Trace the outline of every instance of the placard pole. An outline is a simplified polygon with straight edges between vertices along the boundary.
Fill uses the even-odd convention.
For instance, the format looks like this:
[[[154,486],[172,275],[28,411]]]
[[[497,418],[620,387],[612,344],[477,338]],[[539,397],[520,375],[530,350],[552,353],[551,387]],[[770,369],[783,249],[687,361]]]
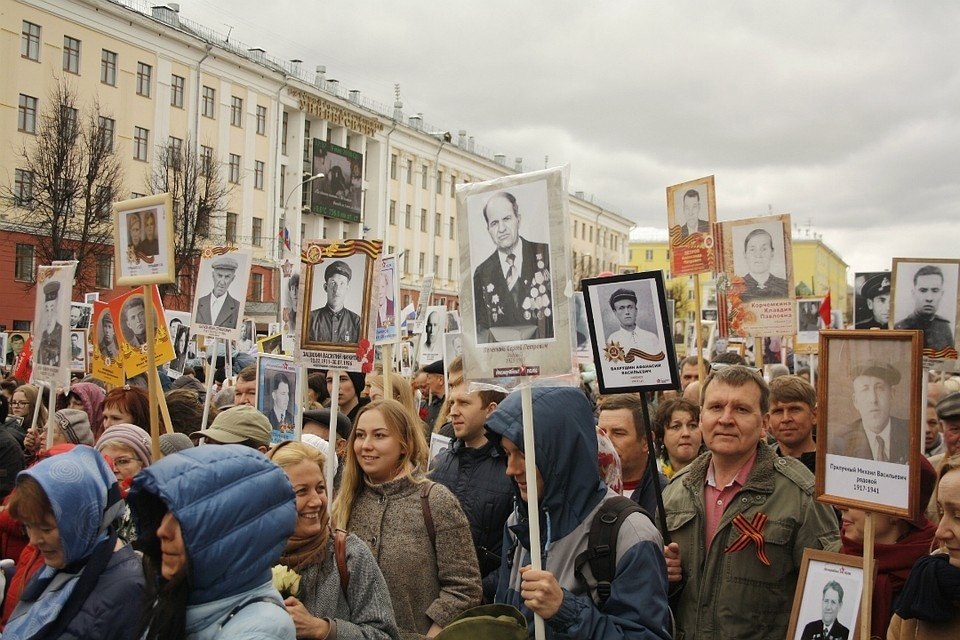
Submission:
[[[143,300],[145,304],[146,316],[147,376],[149,403],[149,429],[151,436],[151,452],[153,460],[159,460],[161,456],[159,444],[158,396],[159,382],[156,370],[156,356],[155,351],[156,333],[154,303],[151,285],[144,285],[142,289]]]
[[[339,411],[339,394],[340,378],[341,370],[328,370],[328,375],[332,377],[332,382],[330,394],[330,417],[328,427],[328,450],[327,454],[328,460],[336,455],[336,437],[337,433],[336,429]],[[334,474],[333,465],[328,462],[325,466],[325,478],[328,501],[328,506],[333,504]],[[339,523],[338,526],[345,527],[347,523]]]
[[[205,397],[204,408],[201,425],[201,429],[206,429],[208,425],[209,410],[212,400],[211,394],[214,374],[214,365],[218,350],[218,338],[212,338],[212,357],[211,365],[207,370],[205,381]],[[206,365],[206,356],[204,364]]]
[[[695,326],[694,347],[696,351],[698,371],[698,378],[702,386],[706,378],[706,366],[704,362],[702,351],[701,335],[702,329],[701,314],[702,316],[701,307],[702,307],[700,277],[699,273],[694,275],[695,301]]]
[[[658,486],[660,476],[652,430],[652,422],[650,416],[648,405],[648,398],[647,393],[642,391],[640,395],[642,406],[642,414],[644,422],[648,447],[648,462],[649,472],[656,488],[655,492],[657,505],[657,520],[660,527],[663,539],[664,545],[669,545],[671,541],[667,525],[665,514],[665,509],[661,492],[662,488]]]
[[[523,432],[523,445],[525,464],[525,472],[531,560],[531,568],[538,571],[542,569],[540,524],[539,515],[539,500],[537,480],[532,394],[532,388],[528,385],[524,385],[521,389]],[[540,614],[535,614],[534,621],[535,640],[544,640],[545,636],[544,622]]]
[[[864,524],[863,555],[863,569],[864,579],[860,612],[860,639],[870,638],[872,611],[872,601],[874,574],[875,521],[874,520],[874,512],[866,511]]]

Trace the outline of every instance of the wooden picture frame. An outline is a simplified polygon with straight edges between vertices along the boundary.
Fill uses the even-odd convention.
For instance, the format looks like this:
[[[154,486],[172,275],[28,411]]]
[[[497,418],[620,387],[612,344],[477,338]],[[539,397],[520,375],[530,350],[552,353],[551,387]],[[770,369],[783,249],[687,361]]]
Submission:
[[[922,333],[918,331],[829,330],[820,332],[819,350],[821,361],[818,383],[816,496],[819,501],[839,507],[849,507],[914,520],[926,506],[919,504],[919,460],[921,453],[921,416],[926,412],[921,399],[922,363]]]
[[[957,346],[960,342],[960,259],[893,258],[892,285],[890,304],[890,325],[891,329],[923,330],[923,355],[927,362],[928,368],[944,362],[956,362],[958,358]]]
[[[115,285],[165,284],[175,282],[174,215],[170,193],[165,193],[113,203],[115,254]],[[153,239],[148,233],[152,219]]]
[[[822,632],[823,616],[834,616],[835,621],[830,631],[838,630],[837,623],[847,630],[849,640],[858,640],[860,627],[860,611],[863,590],[866,586],[862,557],[848,555],[807,548],[803,555],[788,628],[787,640],[801,640],[805,637],[819,637],[810,634],[816,631]],[[831,601],[842,592],[842,601],[836,612],[825,602],[829,596]],[[811,633],[805,633],[807,626],[811,626]]]
[[[72,329],[70,332],[70,367],[71,373],[79,373],[84,374],[89,370],[88,357],[88,329]],[[75,348],[80,350],[75,352]]]

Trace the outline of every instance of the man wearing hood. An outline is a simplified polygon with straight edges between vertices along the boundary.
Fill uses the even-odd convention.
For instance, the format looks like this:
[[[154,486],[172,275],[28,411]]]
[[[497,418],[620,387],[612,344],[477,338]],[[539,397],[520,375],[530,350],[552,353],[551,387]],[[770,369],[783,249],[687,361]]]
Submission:
[[[600,481],[597,458],[598,446],[591,407],[582,392],[570,387],[537,388],[532,391],[541,539],[542,571],[531,569],[520,393],[509,395],[488,418],[486,425],[492,439],[498,439],[507,457],[507,474],[515,484],[518,505],[507,523],[497,584],[496,602],[515,606],[525,614],[532,635],[534,612],[545,619],[548,638],[608,639],[623,638],[670,638],[670,617],[667,601],[667,585],[661,535],[649,518],[641,513],[631,513],[619,529],[616,547],[616,570],[607,599],[599,606],[596,581],[587,562],[577,571],[576,558],[588,548],[588,536],[593,518],[605,501],[618,497]]]

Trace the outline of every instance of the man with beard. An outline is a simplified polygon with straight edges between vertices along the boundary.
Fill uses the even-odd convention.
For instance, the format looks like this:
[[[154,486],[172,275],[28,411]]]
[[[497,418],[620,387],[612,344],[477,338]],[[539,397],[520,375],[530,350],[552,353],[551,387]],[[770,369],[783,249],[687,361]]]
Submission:
[[[45,323],[40,339],[37,351],[37,363],[41,365],[59,366],[61,354],[60,355],[63,326],[59,323],[57,315],[61,283],[57,281],[49,281],[43,288],[45,298],[42,318]]]

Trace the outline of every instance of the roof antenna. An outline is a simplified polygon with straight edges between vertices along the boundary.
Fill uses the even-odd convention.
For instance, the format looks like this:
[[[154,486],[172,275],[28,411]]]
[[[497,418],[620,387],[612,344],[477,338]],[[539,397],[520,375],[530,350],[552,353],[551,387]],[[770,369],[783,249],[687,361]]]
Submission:
[[[225,43],[229,43],[229,40],[232,32],[233,26],[226,23],[222,23],[229,28],[226,36]]]

